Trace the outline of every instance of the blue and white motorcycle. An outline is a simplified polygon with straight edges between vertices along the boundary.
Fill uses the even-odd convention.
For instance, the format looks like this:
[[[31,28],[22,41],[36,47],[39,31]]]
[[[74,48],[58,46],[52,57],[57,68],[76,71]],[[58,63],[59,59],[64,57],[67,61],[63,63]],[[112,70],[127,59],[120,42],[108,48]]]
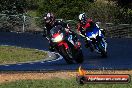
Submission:
[[[101,30],[97,24],[92,28],[86,28],[85,32],[86,31],[85,37],[89,43],[90,45],[90,47],[92,47],[94,51],[100,54],[101,54],[102,57],[107,57],[107,44],[105,38],[104,40],[104,36]]]

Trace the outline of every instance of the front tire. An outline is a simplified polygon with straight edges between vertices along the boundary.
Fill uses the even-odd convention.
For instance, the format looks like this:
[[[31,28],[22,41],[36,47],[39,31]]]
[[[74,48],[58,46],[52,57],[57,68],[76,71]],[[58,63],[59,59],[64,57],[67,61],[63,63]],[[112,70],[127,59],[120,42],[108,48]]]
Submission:
[[[68,64],[73,64],[73,60],[69,55],[66,50],[64,46],[62,47],[60,47],[60,52],[63,57]]]
[[[102,46],[101,42],[104,42],[101,40],[99,44],[99,49],[101,53],[101,56],[105,58],[106,56],[107,58],[107,51],[104,50],[106,49]]]

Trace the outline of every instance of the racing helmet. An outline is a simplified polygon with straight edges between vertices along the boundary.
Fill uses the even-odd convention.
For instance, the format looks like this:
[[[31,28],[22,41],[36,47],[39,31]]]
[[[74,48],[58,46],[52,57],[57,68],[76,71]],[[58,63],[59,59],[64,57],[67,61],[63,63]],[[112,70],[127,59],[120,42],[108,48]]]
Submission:
[[[44,19],[45,23],[50,24],[52,24],[54,22],[55,18],[54,14],[52,13],[46,13],[44,17]]]
[[[86,23],[87,18],[85,13],[81,13],[79,16],[79,20],[81,24],[85,25]]]

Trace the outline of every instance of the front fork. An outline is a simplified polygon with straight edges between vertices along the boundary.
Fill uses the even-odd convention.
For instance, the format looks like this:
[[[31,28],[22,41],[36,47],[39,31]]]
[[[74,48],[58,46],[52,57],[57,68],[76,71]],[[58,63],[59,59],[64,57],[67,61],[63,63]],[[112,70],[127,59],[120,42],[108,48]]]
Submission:
[[[99,39],[98,41],[96,41],[97,43],[96,43],[97,52],[99,52],[100,53],[100,49],[99,49],[99,46],[100,44],[98,44],[98,43],[101,43],[101,46],[103,46],[104,47],[105,53],[107,51],[107,43],[106,40],[104,38]],[[99,42],[98,42],[99,41]]]
[[[105,39],[103,37],[102,40],[103,41],[105,46],[104,47],[106,52],[107,50],[107,43]]]

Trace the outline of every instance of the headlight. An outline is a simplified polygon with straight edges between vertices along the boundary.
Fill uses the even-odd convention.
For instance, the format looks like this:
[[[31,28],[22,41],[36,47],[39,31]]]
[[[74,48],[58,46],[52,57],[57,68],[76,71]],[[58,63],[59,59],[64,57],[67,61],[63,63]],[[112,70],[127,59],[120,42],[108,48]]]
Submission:
[[[54,38],[52,38],[53,43],[54,42],[58,42],[62,41],[63,37],[63,33],[61,33],[61,34]]]

